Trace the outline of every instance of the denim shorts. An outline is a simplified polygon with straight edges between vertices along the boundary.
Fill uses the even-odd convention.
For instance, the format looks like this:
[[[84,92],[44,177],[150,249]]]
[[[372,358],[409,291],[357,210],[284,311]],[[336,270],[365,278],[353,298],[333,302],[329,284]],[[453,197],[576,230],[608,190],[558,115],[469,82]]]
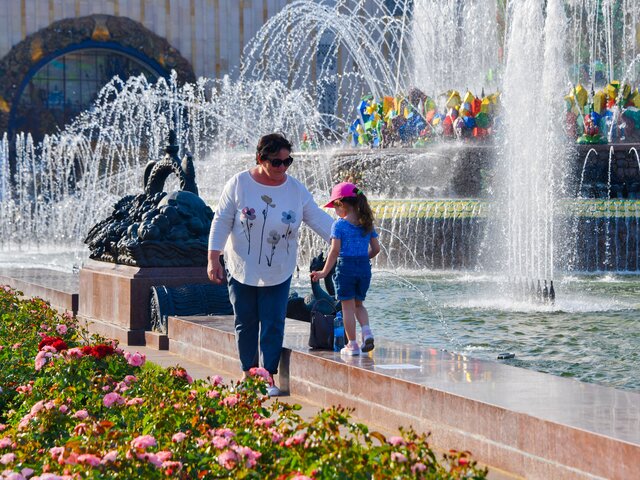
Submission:
[[[364,301],[370,285],[371,277],[371,265],[368,257],[339,257],[336,264],[335,281],[336,292],[338,300],[349,300],[354,299]]]

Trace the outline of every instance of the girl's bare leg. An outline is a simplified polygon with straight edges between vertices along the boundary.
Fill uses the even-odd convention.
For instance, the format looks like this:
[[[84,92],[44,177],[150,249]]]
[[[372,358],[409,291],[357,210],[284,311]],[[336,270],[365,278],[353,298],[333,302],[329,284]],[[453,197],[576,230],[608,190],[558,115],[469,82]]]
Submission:
[[[368,312],[362,301],[358,300],[355,300],[355,317],[362,328],[369,325],[369,319]]]
[[[349,341],[356,341],[356,308],[355,299],[341,301],[342,307],[343,319],[346,336]]]

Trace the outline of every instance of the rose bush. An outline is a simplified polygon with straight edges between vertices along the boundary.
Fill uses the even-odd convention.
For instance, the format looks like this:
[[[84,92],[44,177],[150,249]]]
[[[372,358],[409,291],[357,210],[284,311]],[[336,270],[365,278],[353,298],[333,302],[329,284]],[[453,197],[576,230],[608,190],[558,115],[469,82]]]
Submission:
[[[2,478],[20,479],[133,478],[203,478],[348,479],[422,478],[429,479],[486,478],[487,471],[478,467],[467,452],[450,452],[439,459],[429,446],[427,436],[411,430],[402,431],[400,436],[388,438],[351,419],[349,410],[339,407],[324,409],[307,422],[298,415],[299,406],[267,401],[266,391],[268,375],[260,368],[239,389],[236,383],[224,384],[219,376],[194,381],[183,367],[165,369],[145,362],[144,354],[124,353],[115,342],[87,334],[73,317],[57,314],[42,300],[22,300],[8,287],[0,291],[0,467]]]

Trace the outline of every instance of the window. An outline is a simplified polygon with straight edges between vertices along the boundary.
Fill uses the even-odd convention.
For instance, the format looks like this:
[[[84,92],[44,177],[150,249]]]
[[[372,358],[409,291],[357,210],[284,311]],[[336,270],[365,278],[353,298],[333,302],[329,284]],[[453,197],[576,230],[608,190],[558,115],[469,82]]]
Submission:
[[[139,60],[118,51],[105,49],[82,49],[57,57],[38,70],[25,87],[17,103],[12,130],[16,132],[31,132],[35,140],[40,140],[44,135],[61,129],[80,113],[90,107],[91,103],[95,100],[100,89],[116,75],[123,79],[144,74],[149,81],[154,81],[160,76],[153,69]]]

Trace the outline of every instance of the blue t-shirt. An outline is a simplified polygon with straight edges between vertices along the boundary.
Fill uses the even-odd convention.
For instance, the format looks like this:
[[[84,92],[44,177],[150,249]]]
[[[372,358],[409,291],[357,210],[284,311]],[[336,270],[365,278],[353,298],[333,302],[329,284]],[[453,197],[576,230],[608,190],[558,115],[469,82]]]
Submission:
[[[371,240],[369,239],[379,237],[375,229],[371,232],[365,235],[363,227],[354,225],[344,219],[340,218],[333,222],[331,230],[331,237],[341,241],[340,257],[368,257],[368,248]]]

